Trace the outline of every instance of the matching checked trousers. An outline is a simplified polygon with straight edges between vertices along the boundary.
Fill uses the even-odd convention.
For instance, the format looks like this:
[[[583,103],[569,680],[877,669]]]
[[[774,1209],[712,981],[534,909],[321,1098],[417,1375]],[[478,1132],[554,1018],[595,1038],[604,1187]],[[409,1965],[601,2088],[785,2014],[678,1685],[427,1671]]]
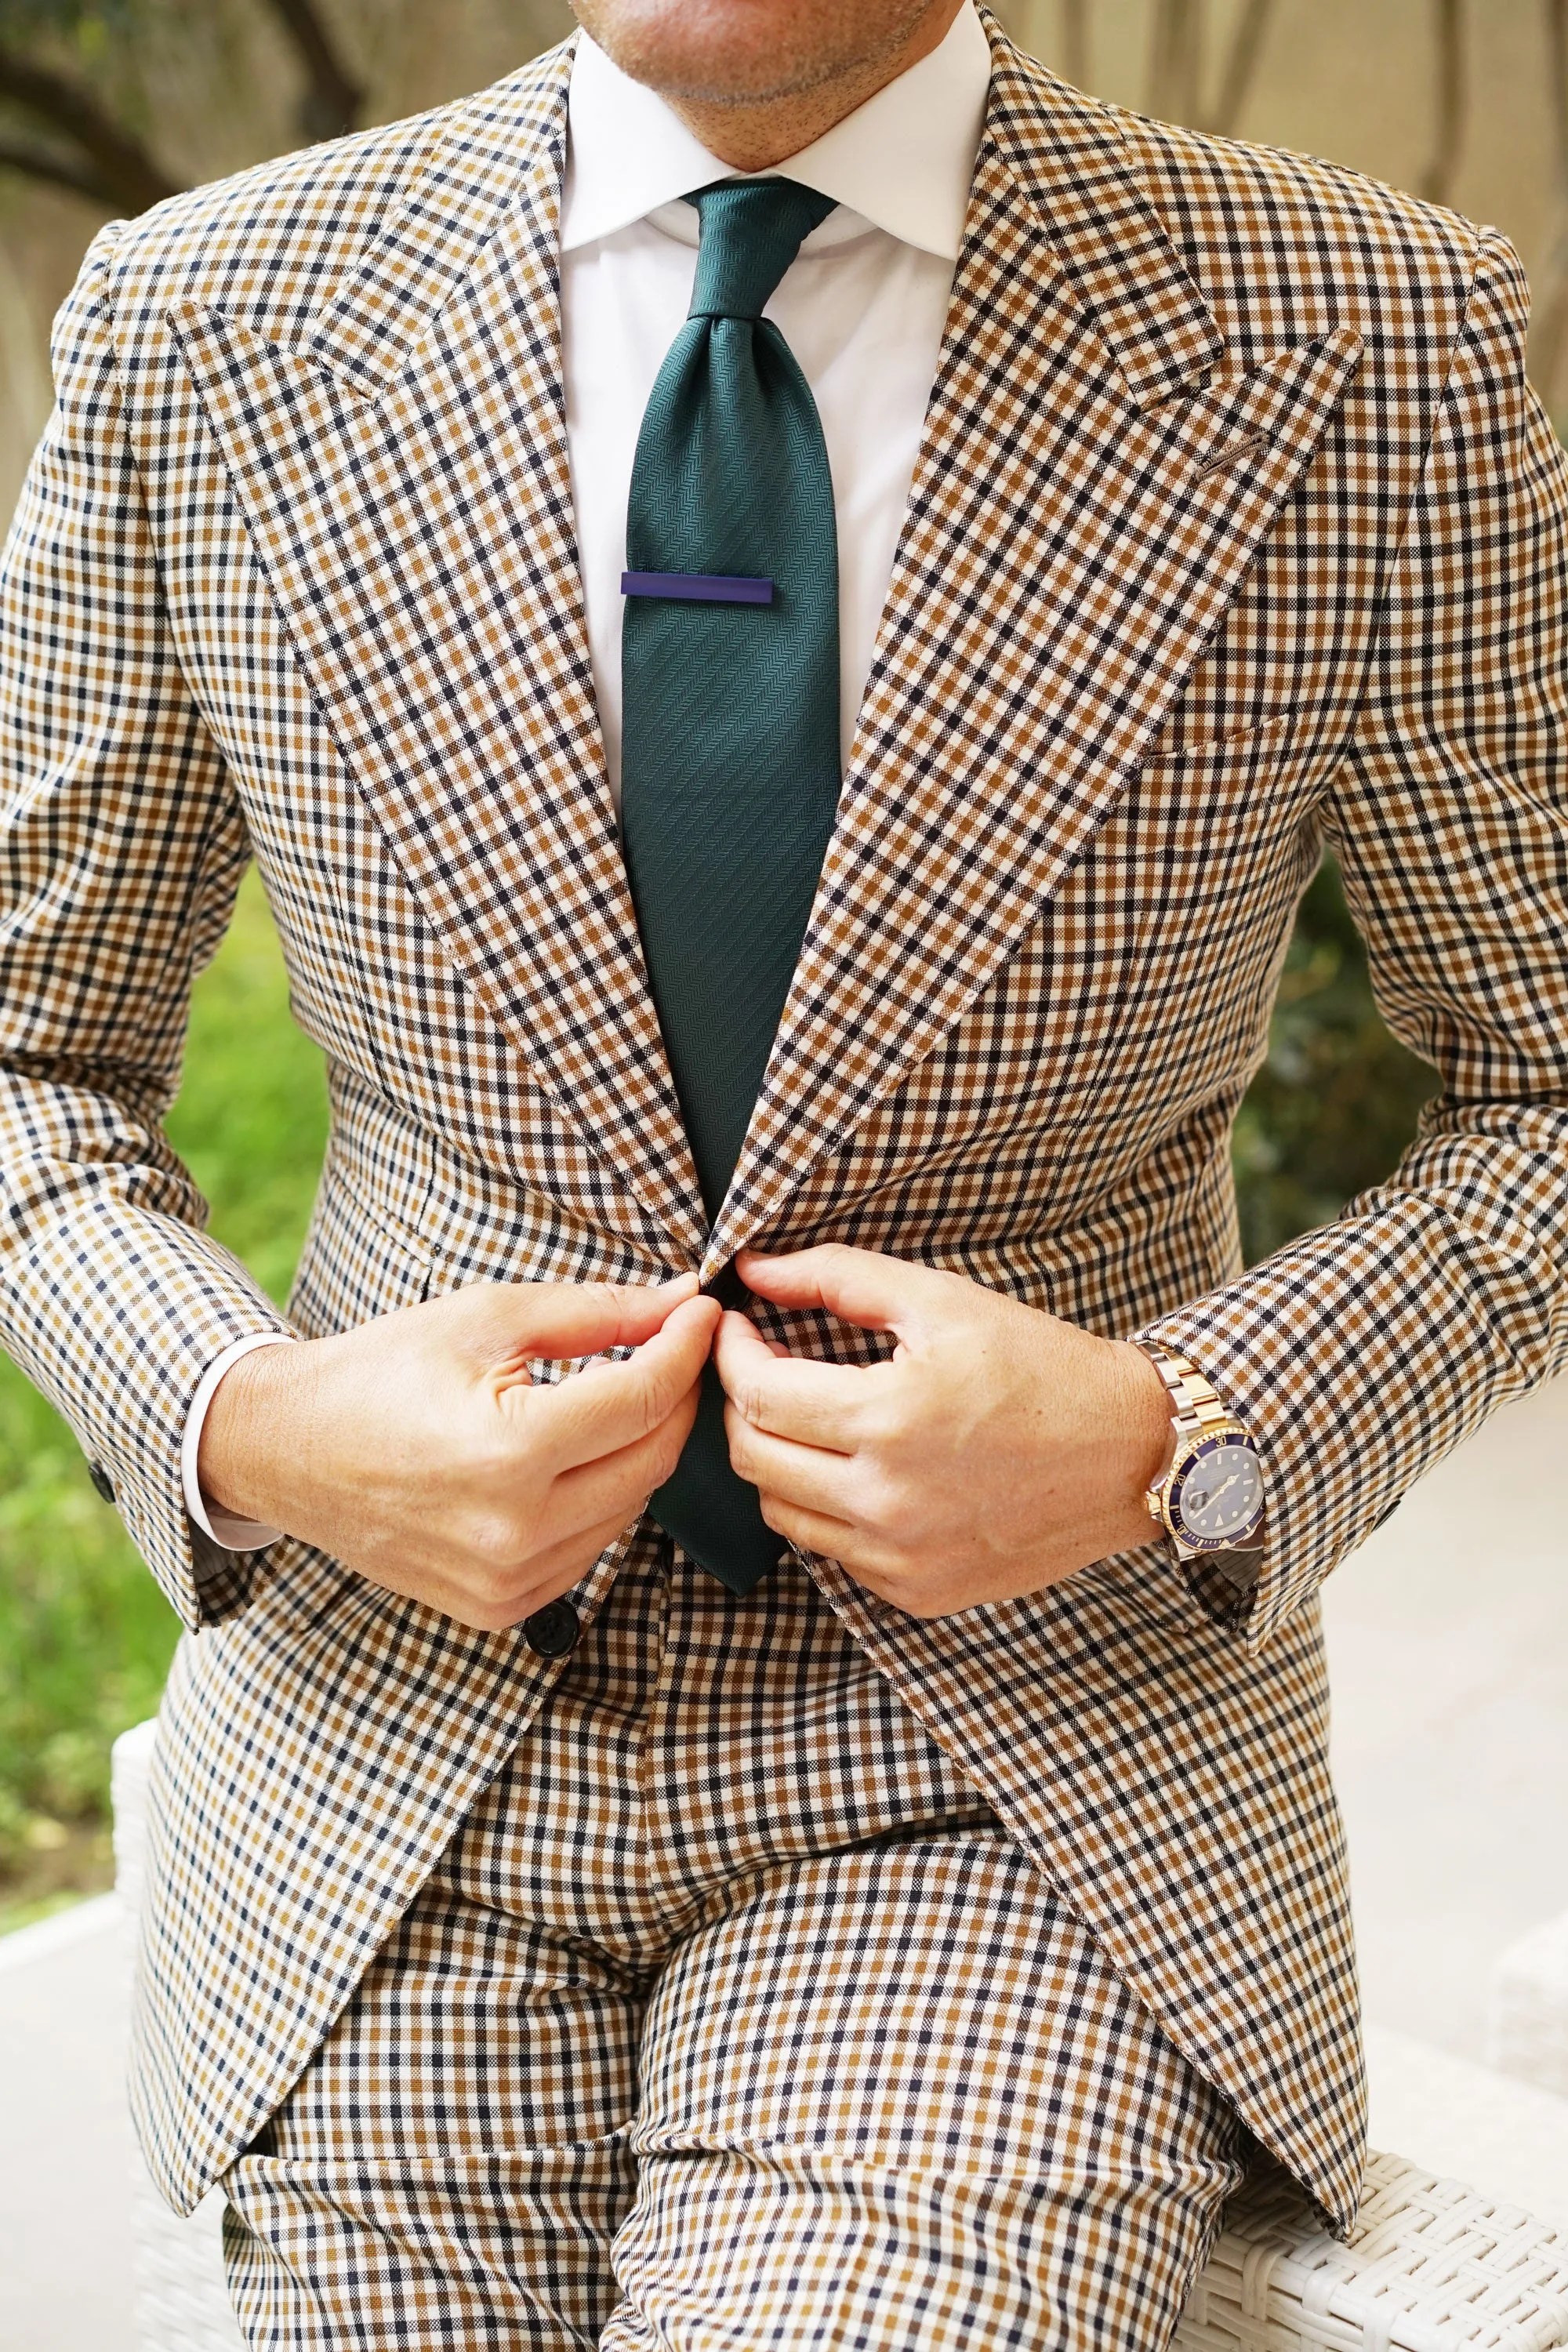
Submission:
[[[761,2347],[1161,2352],[1240,2174],[1239,2129],[1225,2099],[1188,2066],[1031,1863],[846,1634],[804,1571],[787,1567],[739,1601],[658,1538],[635,1550],[526,1738],[471,1814],[284,2105],[226,2177],[230,2284],[249,2344],[280,2352],[472,2352],[475,2347],[759,2352]]]

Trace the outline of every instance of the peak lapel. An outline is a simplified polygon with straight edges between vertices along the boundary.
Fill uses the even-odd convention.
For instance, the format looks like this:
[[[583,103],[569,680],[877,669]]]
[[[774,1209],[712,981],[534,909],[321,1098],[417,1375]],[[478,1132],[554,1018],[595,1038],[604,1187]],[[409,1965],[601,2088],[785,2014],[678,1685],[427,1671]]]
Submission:
[[[257,549],[327,725],[445,951],[516,1043],[536,1080],[680,1244],[700,1250],[706,1223],[641,959],[605,774],[594,698],[574,541],[560,356],[558,222],[569,58],[561,53],[461,115],[416,172],[407,198],[308,338],[283,349],[223,310],[187,305],[171,319]]]
[[[1113,116],[1056,84],[996,36],[991,102],[925,437],[840,807],[794,985],[737,1176],[709,1247],[710,1270],[769,1227],[793,1186],[906,1076],[1011,955],[1108,816],[1305,467],[1360,358],[1359,339],[1339,332],[1227,378],[1218,330],[1129,167]]]

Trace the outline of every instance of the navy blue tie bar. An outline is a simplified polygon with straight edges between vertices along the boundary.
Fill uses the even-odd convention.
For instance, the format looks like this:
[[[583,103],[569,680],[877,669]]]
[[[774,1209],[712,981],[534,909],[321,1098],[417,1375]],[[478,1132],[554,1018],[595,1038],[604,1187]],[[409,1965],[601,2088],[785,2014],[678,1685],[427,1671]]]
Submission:
[[[626,571],[621,576],[622,595],[690,601],[771,604],[773,598],[773,581],[766,578],[692,573]]]

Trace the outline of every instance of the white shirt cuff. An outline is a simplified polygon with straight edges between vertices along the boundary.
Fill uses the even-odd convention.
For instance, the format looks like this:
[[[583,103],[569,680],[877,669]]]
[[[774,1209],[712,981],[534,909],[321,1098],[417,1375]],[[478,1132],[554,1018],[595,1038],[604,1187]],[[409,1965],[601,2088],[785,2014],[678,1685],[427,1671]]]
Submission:
[[[294,1343],[292,1334],[277,1331],[255,1334],[232,1343],[208,1365],[194,1395],[187,1416],[182,1447],[181,1463],[184,1496],[186,1511],[193,1523],[222,1548],[233,1550],[255,1550],[279,1540],[283,1531],[234,1516],[207,1502],[199,1486],[198,1466],[200,1437],[212,1398],[224,1375],[244,1356],[268,1346]]]

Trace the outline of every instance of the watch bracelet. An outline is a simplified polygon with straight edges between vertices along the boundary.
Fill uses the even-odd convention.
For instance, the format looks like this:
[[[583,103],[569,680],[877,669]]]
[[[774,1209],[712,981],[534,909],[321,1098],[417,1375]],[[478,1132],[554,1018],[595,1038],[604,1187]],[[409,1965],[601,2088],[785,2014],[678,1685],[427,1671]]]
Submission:
[[[1138,1343],[1160,1376],[1173,1402],[1173,1424],[1181,1436],[1193,1437],[1222,1424],[1241,1432],[1256,1452],[1257,1448],[1244,1423],[1227,1408],[1205,1377],[1182,1356],[1156,1342]],[[1238,1586],[1247,1580],[1238,1563],[1258,1559],[1258,1548],[1194,1554],[1216,1565]],[[1145,1498],[1152,1515],[1175,1541],[1177,1538],[1165,1518],[1163,1497],[1176,1467],[1175,1462],[1147,1491]],[[1234,1559],[1238,1565],[1238,1572],[1231,1576],[1227,1563]]]
[[[1173,1422],[1184,1433],[1226,1422],[1240,1425],[1203,1374],[1183,1358],[1167,1349],[1152,1343],[1142,1349],[1159,1374],[1174,1402]]]

